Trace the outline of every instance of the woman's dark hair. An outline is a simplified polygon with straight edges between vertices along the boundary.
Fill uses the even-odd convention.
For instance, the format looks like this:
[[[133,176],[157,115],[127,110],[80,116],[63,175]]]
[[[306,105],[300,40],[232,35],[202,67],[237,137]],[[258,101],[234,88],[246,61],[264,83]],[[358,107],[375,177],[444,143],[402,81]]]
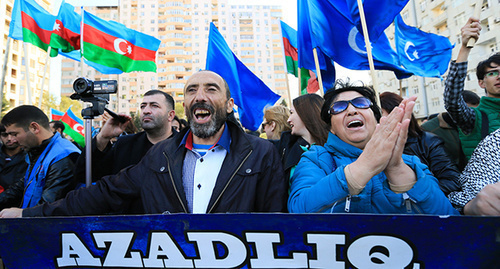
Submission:
[[[364,86],[355,86],[347,82],[341,80],[337,80],[335,84],[334,88],[328,90],[324,96],[325,101],[321,110],[321,118],[327,125],[331,127],[331,115],[329,114],[329,110],[334,101],[336,101],[339,94],[343,92],[352,91],[358,92],[358,93],[367,98],[372,102],[372,106],[369,108],[372,110],[377,122],[379,122],[381,115],[381,111],[375,100],[375,93],[370,87]]]
[[[398,106],[403,101],[402,97],[394,93],[390,92],[385,92],[381,94],[380,95],[380,100],[382,108],[383,109],[387,111],[389,113],[391,113],[394,108]],[[423,134],[423,130],[420,126],[412,113],[408,130],[408,134],[413,137],[417,137]]]
[[[307,94],[298,97],[293,100],[293,104],[295,111],[303,122],[306,128],[310,133],[312,138],[317,145],[323,145],[326,143],[328,136],[328,127],[325,123],[321,121],[320,115],[321,107],[323,106],[324,100],[323,98],[316,94]]]

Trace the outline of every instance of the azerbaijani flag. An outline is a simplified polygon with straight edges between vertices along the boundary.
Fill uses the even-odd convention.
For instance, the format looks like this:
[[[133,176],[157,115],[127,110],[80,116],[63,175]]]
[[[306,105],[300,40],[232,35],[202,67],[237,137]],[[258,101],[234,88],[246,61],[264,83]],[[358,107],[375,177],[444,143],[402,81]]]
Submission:
[[[68,110],[64,114],[60,120],[64,123],[65,126],[64,133],[71,137],[71,138],[81,146],[83,147],[85,146],[84,131],[84,125],[83,120],[79,118],[71,111],[71,107],[67,109]]]
[[[74,10],[73,6],[63,1],[59,10],[53,29],[51,36],[50,42],[50,46],[63,52],[68,52],[80,49],[80,27],[81,17]]]
[[[29,1],[20,0],[21,11],[22,29],[23,41],[30,43],[46,51],[50,45],[50,41],[53,28],[54,27],[55,17],[38,5],[34,5]],[[57,50],[51,50],[50,56],[54,57],[57,56],[58,52]]]
[[[295,77],[299,77],[298,69],[298,60],[297,37],[297,31],[292,28],[288,25],[280,20],[283,39],[283,44],[286,62],[286,66],[288,74],[293,74]],[[315,74],[311,71],[304,68],[300,68],[300,75],[301,80],[300,83],[301,95],[309,93],[316,93],[319,89],[319,85],[317,82]],[[312,80],[311,77],[311,73],[314,75]]]
[[[84,58],[95,63],[106,66],[119,69],[125,72],[139,71],[156,72],[156,62],[155,64],[156,53],[160,44],[160,40],[152,36],[147,35],[126,27],[122,24],[112,21],[106,21],[96,16],[84,11],[83,28],[83,38],[82,51]]]
[[[64,114],[64,112],[51,108],[50,109],[50,113],[52,122],[53,121],[60,121],[62,118]]]

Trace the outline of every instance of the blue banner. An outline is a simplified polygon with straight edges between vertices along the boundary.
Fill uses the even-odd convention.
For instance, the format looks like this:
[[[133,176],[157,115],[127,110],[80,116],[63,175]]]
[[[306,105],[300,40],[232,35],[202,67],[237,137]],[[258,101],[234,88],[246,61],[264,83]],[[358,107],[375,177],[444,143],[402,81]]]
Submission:
[[[0,219],[0,255],[7,268],[226,268],[500,268],[500,217],[425,216],[346,214],[173,214],[169,215],[77,217],[28,218],[24,219]]]

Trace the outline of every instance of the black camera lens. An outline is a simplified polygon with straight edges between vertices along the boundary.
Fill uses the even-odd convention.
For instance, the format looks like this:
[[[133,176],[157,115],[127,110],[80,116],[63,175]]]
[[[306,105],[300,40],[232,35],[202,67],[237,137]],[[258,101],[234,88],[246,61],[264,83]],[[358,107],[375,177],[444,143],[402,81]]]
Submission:
[[[76,79],[73,85],[74,91],[78,94],[92,93],[92,81],[88,80],[84,78],[79,78],[77,79]]]

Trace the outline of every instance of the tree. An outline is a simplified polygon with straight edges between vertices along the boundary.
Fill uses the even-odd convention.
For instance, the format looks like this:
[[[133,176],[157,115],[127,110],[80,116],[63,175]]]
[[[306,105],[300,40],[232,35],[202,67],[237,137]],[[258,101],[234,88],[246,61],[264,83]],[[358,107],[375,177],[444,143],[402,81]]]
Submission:
[[[58,109],[59,111],[59,106],[57,103],[57,97],[53,94],[49,94],[48,97],[46,97],[42,99],[42,107],[40,108],[44,113],[50,117],[50,108]],[[38,99],[37,97],[36,104],[38,104]]]
[[[10,104],[5,97],[5,95],[3,95],[2,102],[2,108],[1,115],[2,117],[8,112],[10,108]]]
[[[175,105],[175,113],[179,119],[181,119],[185,118],[185,115],[184,108],[181,102],[177,102]]]
[[[59,110],[65,112],[70,106],[72,112],[79,117],[81,117],[81,111],[83,107],[82,102],[81,102],[77,100],[73,100],[66,96],[61,96],[61,101],[59,106]]]

